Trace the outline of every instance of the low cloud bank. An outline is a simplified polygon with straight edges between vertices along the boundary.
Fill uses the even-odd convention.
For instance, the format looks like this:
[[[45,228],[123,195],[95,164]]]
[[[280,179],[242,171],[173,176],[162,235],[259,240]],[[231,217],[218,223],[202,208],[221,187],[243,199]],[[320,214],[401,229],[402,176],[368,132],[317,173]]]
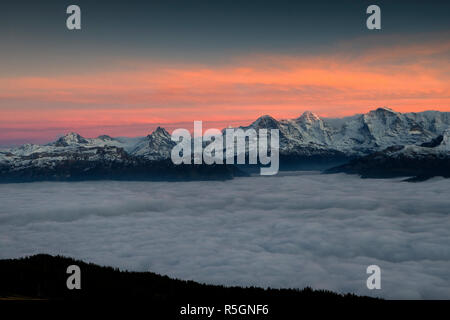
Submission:
[[[62,254],[102,264],[138,271],[149,270],[174,277],[216,284],[303,288],[309,286],[337,291],[394,298],[450,298],[450,199],[448,195],[450,180],[436,179],[419,183],[404,183],[399,180],[366,180],[344,174],[322,175],[307,172],[281,176],[240,178],[223,182],[104,182],[40,183],[0,185],[0,258],[18,257],[38,253]],[[380,265],[382,272],[382,290],[369,291],[366,287],[366,267],[372,264]]]

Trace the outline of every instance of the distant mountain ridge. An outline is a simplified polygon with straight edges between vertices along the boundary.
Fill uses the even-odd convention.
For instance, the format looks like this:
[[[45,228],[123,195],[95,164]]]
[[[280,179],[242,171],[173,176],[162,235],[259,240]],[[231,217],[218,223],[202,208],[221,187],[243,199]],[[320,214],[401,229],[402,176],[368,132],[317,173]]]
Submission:
[[[268,115],[260,117],[249,125],[239,128],[246,129],[278,129],[280,138],[280,157],[281,165],[286,164],[292,165],[294,169],[307,162],[327,167],[344,163],[351,159],[364,157],[384,150],[393,146],[412,146],[405,149],[414,149],[416,158],[421,151],[428,154],[437,152],[447,157],[450,151],[441,146],[427,149],[426,145],[440,138],[448,145],[448,130],[450,126],[450,112],[428,111],[416,113],[400,113],[387,108],[378,108],[367,113],[341,118],[322,118],[308,110],[297,118],[285,120],[277,120]],[[44,181],[46,175],[64,180],[64,174],[71,178],[74,174],[88,177],[90,171],[103,172],[102,177],[108,176],[109,168],[119,177],[122,170],[129,172],[139,167],[144,171],[158,163],[169,170],[173,170],[170,163],[170,152],[175,144],[170,135],[164,128],[159,127],[146,137],[136,138],[116,138],[105,135],[94,138],[85,138],[76,133],[69,133],[46,145],[28,144],[0,151],[0,182],[6,177],[20,177],[25,171],[28,180],[33,180],[33,172],[43,172],[40,176]],[[76,173],[70,171],[77,166]],[[211,173],[209,169],[205,171]]]

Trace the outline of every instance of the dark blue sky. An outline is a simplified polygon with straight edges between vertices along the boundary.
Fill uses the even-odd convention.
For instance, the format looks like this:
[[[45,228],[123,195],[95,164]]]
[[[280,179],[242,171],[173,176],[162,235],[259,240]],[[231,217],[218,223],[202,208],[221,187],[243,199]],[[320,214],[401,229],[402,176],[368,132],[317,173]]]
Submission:
[[[15,1],[2,1],[0,13],[0,37],[1,41],[0,66],[3,73],[12,74],[50,72],[59,72],[63,70],[78,70],[95,68],[125,57],[129,59],[141,59],[208,62],[215,63],[226,62],[230,56],[255,53],[299,54],[321,52],[334,49],[337,44],[363,37],[381,42],[398,41],[390,39],[390,35],[401,35],[408,39],[428,39],[429,33],[450,32],[450,1],[428,1],[396,0],[374,1],[343,0],[287,1],[250,1],[220,0],[198,1],[189,0],[103,1],[84,0],[72,1],[51,0],[35,1]],[[65,26],[66,9],[69,4],[78,4],[82,10],[82,31],[68,31]],[[370,31],[365,28],[366,9],[369,4],[378,4],[382,11],[382,31]],[[360,43],[345,50],[358,51]]]

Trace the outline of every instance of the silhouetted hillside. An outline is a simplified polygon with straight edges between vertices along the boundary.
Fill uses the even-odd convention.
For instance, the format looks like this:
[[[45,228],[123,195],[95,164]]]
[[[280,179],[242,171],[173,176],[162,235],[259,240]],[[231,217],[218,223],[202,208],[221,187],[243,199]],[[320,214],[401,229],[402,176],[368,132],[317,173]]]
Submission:
[[[216,286],[201,284],[191,281],[176,280],[150,272],[128,272],[108,267],[103,267],[64,257],[45,255],[44,254],[18,259],[0,260],[0,298],[20,297],[56,300],[116,300],[139,301],[144,300],[146,304],[166,309],[175,315],[179,310],[180,306],[189,304],[206,305],[241,304],[268,304],[272,315],[277,309],[279,314],[287,306],[295,306],[300,302],[330,302],[381,301],[374,299],[352,295],[342,295],[327,291],[317,291],[306,288],[302,290],[249,288]],[[66,286],[66,281],[69,276],[66,272],[68,266],[73,264],[78,265],[81,270],[81,290],[69,290]]]

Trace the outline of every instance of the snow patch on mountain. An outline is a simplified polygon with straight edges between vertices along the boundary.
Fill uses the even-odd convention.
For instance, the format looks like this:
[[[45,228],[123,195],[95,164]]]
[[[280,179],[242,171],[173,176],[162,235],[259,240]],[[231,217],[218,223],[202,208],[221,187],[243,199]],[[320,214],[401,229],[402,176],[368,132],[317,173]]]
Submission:
[[[436,147],[436,149],[444,151],[450,152],[450,128],[447,128],[442,135],[442,140],[440,144]]]

